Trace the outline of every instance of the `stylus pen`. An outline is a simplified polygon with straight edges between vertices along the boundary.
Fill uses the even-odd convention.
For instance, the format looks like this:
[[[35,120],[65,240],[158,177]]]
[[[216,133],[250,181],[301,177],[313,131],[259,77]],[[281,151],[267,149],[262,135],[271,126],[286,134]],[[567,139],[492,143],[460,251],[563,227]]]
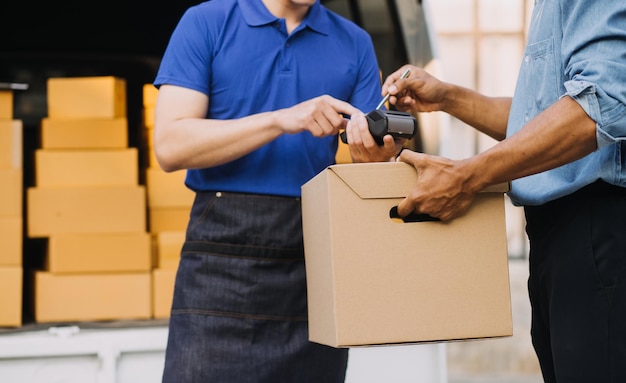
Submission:
[[[381,108],[389,99],[391,94],[387,93],[380,103],[378,105],[376,108],[377,110]],[[410,73],[410,69],[407,68],[402,74],[400,78],[400,79],[404,79],[408,77]]]

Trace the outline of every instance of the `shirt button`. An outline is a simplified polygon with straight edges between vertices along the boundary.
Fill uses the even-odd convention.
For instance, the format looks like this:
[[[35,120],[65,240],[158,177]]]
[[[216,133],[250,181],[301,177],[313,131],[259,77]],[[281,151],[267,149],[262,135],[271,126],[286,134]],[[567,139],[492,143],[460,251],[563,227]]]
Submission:
[[[525,56],[524,61],[526,63],[528,63],[530,61],[529,56]]]

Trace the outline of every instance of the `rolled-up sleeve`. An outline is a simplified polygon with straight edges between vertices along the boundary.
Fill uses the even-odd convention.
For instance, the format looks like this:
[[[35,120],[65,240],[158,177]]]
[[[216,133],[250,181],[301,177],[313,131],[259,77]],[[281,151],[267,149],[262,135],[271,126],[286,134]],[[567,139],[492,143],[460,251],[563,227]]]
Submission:
[[[596,123],[597,131],[596,133],[598,148],[626,139],[626,2],[620,1],[577,1],[573,2],[561,2],[564,11],[562,55],[565,59],[566,95],[572,97]]]

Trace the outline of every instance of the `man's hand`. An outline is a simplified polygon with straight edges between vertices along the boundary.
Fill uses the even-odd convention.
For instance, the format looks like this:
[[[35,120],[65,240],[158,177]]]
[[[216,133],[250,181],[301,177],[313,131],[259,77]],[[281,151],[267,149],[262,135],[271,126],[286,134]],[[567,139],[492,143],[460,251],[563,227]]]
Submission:
[[[468,176],[466,172],[462,171],[462,161],[455,161],[442,157],[428,155],[407,150],[403,150],[397,160],[413,165],[417,172],[417,183],[409,195],[398,204],[398,214],[403,217],[412,213],[425,214],[445,220],[449,220],[460,216],[468,209],[472,202],[476,192],[467,190]]]
[[[396,154],[400,151],[403,144],[406,140],[396,140],[390,135],[383,136],[383,145],[379,146],[369,131],[368,123],[363,113],[358,113],[352,115],[350,120],[346,128],[346,135],[350,150],[353,162],[380,162],[389,161],[394,158]]]
[[[341,114],[349,115],[360,113],[358,109],[346,102],[339,100],[327,95],[323,95],[303,102],[288,108],[276,111],[274,119],[276,124],[281,127],[284,133],[293,134],[308,131],[315,137],[322,137],[338,134],[339,130],[346,128],[347,123]]]
[[[389,101],[399,110],[409,112],[415,115],[419,112],[427,112],[443,110],[443,103],[445,100],[446,84],[432,76],[422,69],[411,65],[405,65],[387,77],[382,86],[382,94],[390,93],[390,97]],[[410,69],[410,75],[405,80],[400,77],[406,69]]]

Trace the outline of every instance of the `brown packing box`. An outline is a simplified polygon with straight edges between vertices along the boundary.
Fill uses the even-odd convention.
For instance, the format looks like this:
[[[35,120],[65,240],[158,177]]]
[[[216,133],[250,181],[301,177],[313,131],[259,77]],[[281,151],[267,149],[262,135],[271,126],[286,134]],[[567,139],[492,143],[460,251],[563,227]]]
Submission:
[[[177,269],[180,260],[181,250],[185,240],[186,231],[164,231],[156,234],[157,258],[157,262],[158,268],[162,269],[173,270]]]
[[[106,118],[72,119],[44,118],[41,122],[41,147],[44,149],[120,149],[128,147],[128,122],[126,118]]]
[[[8,267],[0,266],[0,327],[19,327],[22,323],[22,291],[23,269],[20,267]]]
[[[22,266],[22,248],[23,250],[22,240],[23,220],[21,214],[20,216],[8,217],[0,216],[0,267],[7,266]]]
[[[335,160],[337,164],[341,164],[352,163],[352,159],[348,145],[343,143],[341,140],[338,140],[338,149],[335,158]]]
[[[0,120],[13,120],[13,90],[0,90]]]
[[[335,347],[427,342],[508,336],[512,335],[512,327],[504,205],[505,185],[479,194],[465,215],[449,222],[406,222],[390,218],[390,212],[413,187],[417,176],[414,168],[404,163],[379,163],[334,165],[323,171],[302,187],[304,241],[308,288],[309,336],[311,341]]]
[[[0,169],[22,169],[23,145],[23,124],[21,120],[0,120]]]
[[[148,199],[148,206],[157,208],[162,207],[183,207],[190,208],[196,194],[184,185],[186,171],[179,171],[167,173],[159,168],[148,168],[146,171],[146,176]]]
[[[175,207],[173,208],[149,208],[149,231],[156,234],[165,231],[185,231],[188,223],[191,209],[190,207],[182,208]]]
[[[135,233],[76,233],[54,234],[49,237],[47,259],[47,270],[53,273],[128,272],[150,271],[152,267],[152,258],[150,234],[146,232],[137,232]]]
[[[48,117],[61,119],[70,118],[82,119],[87,118],[115,118],[126,117],[126,80],[111,76],[94,76],[92,77],[63,77],[49,78],[47,82],[47,89]]]
[[[0,217],[6,216],[13,217],[22,216],[23,187],[23,174],[22,169],[0,169]]]
[[[35,151],[35,160],[36,186],[44,188],[55,187],[127,186],[137,185],[139,181],[138,175],[139,169],[137,148],[126,148],[124,149],[94,150],[70,150],[40,149]]]
[[[113,187],[67,188],[28,188],[27,193],[28,212],[27,223],[28,238],[47,237],[54,234],[65,233],[96,233],[113,232],[122,233],[146,231],[146,221],[145,186]]]
[[[152,84],[144,84],[143,89],[143,99],[142,103],[144,107],[150,106],[153,107],[156,105],[156,102],[158,94],[158,89]]]
[[[143,108],[143,124],[144,126],[149,128],[153,128],[155,124],[155,107],[153,106],[147,106]]]
[[[153,318],[169,318],[172,303],[174,288],[176,274],[176,270],[154,269],[153,272]]]
[[[136,319],[148,319],[152,316],[151,299],[151,273],[77,274],[56,275],[46,272],[35,272],[35,322],[49,322]]]

